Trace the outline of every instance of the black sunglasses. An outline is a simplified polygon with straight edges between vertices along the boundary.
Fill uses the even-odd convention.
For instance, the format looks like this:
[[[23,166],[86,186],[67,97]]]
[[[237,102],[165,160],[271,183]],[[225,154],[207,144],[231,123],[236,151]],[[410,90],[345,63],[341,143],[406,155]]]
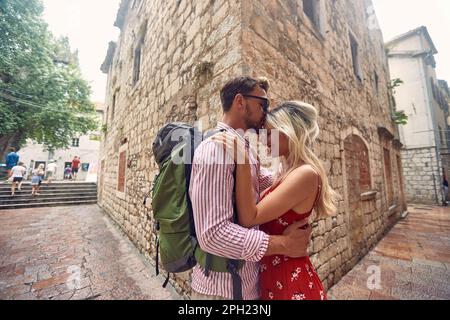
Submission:
[[[267,113],[269,109],[270,105],[270,100],[266,98],[252,95],[247,95],[243,94],[242,96],[248,98],[253,98],[258,99],[263,101],[263,103],[262,108],[264,113]]]

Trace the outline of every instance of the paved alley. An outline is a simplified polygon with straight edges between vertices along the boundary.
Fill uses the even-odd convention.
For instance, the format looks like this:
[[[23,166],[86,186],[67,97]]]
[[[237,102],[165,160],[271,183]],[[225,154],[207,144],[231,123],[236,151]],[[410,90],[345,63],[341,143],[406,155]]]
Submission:
[[[87,206],[10,210],[0,211],[0,299],[61,299],[65,300],[98,299],[180,299],[172,287],[167,290],[161,287],[164,278],[154,276],[154,267],[142,256],[128,239],[102,212],[96,204]],[[409,207],[410,213],[406,219],[399,222],[388,234],[360,263],[329,291],[330,299],[348,300],[359,299],[450,299],[450,208],[434,208],[423,206]]]
[[[167,290],[162,288],[162,276],[156,277],[154,267],[142,256],[128,239],[104,214],[96,204],[83,206],[8,210],[0,211],[0,299],[22,300],[27,299],[53,299],[57,300],[108,299],[124,300],[159,299],[179,299],[172,287]]]
[[[354,300],[381,299],[421,300],[450,299],[450,207],[444,207],[410,206],[409,210],[410,214],[396,225],[366,257],[335,286],[330,290],[329,295],[332,299]]]

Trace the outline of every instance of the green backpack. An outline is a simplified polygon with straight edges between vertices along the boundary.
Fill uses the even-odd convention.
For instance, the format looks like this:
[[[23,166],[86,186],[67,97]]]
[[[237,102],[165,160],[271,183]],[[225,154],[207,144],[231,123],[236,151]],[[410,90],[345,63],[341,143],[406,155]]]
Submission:
[[[191,269],[198,263],[205,271],[207,277],[210,271],[219,272],[228,272],[232,275],[233,283],[233,296],[235,300],[242,300],[242,282],[238,272],[245,262],[216,256],[203,251],[198,244],[195,229],[192,206],[189,194],[189,189],[191,174],[192,162],[195,150],[203,140],[219,132],[220,131],[212,131],[204,135],[195,128],[184,123],[170,123],[162,128],[158,133],[153,144],[153,153],[159,168],[159,173],[153,182],[152,195],[152,206],[157,236],[156,242],[156,274],[159,275],[159,255],[163,267],[169,273],[163,287],[167,285],[170,273],[180,273]],[[235,208],[234,221],[237,224],[237,214]]]

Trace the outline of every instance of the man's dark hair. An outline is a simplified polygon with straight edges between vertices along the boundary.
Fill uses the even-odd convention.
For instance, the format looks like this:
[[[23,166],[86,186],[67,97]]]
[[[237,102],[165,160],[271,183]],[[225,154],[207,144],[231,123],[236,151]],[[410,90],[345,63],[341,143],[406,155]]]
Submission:
[[[267,78],[238,77],[231,80],[227,82],[220,92],[223,111],[226,112],[230,111],[232,105],[235,98],[237,94],[243,94],[243,95],[251,93],[258,86],[264,90],[264,91],[268,92],[269,88],[269,83]]]

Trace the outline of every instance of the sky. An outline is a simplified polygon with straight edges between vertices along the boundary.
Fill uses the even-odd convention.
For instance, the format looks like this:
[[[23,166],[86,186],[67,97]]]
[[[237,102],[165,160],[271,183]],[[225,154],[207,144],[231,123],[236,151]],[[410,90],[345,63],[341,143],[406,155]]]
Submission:
[[[421,26],[426,26],[437,49],[438,53],[435,57],[437,62],[436,71],[438,79],[445,80],[450,83],[450,0],[372,0],[377,18],[383,32],[385,43],[397,36]]]
[[[43,0],[45,8],[44,17],[52,33],[57,36],[61,35],[68,36],[72,50],[79,49],[79,57],[81,70],[84,77],[90,84],[93,92],[92,97],[92,102],[103,102],[105,97],[107,76],[100,71],[100,67],[103,62],[107,52],[109,42],[117,40],[119,35],[119,29],[113,26],[119,6],[120,0]]]
[[[72,50],[78,49],[81,69],[85,79],[89,81],[93,90],[92,101],[97,102],[103,102],[105,97],[105,91],[107,76],[100,71],[100,66],[105,58],[109,42],[117,40],[119,33],[119,29],[113,26],[119,5],[120,0],[43,0],[45,7],[44,17],[49,25],[51,31],[56,35],[68,35]],[[385,41],[389,41],[396,36],[423,25],[427,26],[430,34],[439,52],[436,56],[437,64],[437,75],[439,79],[447,80],[450,84],[450,0],[373,0],[376,14],[384,35]],[[352,0],[339,0],[343,1],[354,1]]]

